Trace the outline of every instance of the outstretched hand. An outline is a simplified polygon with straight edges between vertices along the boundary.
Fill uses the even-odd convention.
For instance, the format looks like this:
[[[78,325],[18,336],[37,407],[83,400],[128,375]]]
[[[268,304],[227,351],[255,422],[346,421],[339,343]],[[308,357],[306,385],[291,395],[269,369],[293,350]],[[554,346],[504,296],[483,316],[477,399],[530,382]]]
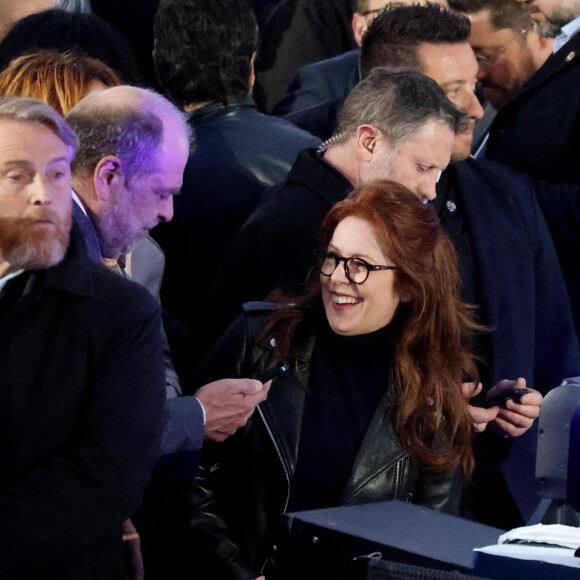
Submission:
[[[213,441],[220,442],[224,440],[246,424],[258,404],[266,399],[272,381],[262,384],[259,380],[249,379],[223,379],[208,384],[202,387],[196,392],[195,397],[203,406],[206,415],[205,432],[205,437]]]

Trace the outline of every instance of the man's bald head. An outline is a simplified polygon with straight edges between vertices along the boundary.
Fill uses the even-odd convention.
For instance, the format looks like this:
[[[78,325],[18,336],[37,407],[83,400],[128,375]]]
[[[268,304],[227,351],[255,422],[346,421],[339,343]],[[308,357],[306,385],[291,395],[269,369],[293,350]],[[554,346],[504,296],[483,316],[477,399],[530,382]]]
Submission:
[[[94,224],[103,257],[116,259],[119,255],[129,252],[135,243],[159,223],[169,221],[173,215],[173,196],[179,192],[190,149],[187,125],[181,112],[163,97],[154,92],[127,86],[122,86],[91,94],[72,109],[66,118],[79,137],[80,147],[73,163],[73,185]]]
[[[149,173],[156,154],[160,148],[174,147],[189,148],[190,131],[183,115],[173,104],[156,92],[129,86],[119,86],[90,94],[76,105],[67,116],[67,121],[78,135],[81,145],[73,164],[73,175],[86,175],[92,173],[99,160],[108,155],[115,155],[123,160],[126,177],[129,181],[137,174]]]

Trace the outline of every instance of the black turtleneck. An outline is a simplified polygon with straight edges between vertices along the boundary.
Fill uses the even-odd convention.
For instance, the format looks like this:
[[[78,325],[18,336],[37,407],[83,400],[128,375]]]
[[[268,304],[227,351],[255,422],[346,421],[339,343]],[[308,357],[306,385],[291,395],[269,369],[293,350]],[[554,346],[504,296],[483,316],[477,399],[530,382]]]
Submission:
[[[325,317],[322,313],[313,356],[302,424],[299,454],[290,499],[289,510],[317,509],[339,505],[339,498],[353,465],[371,419],[382,397],[386,393],[393,352],[399,325],[392,323],[374,332],[362,335],[350,336],[338,335],[331,330]]]

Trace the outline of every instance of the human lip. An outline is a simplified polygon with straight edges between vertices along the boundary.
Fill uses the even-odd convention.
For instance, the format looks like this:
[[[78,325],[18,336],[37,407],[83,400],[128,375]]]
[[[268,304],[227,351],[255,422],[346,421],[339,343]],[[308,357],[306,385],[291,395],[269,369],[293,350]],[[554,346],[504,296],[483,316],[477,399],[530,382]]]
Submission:
[[[31,225],[36,226],[55,226],[55,222],[54,221],[49,219],[44,218],[42,219],[36,219],[30,220]]]

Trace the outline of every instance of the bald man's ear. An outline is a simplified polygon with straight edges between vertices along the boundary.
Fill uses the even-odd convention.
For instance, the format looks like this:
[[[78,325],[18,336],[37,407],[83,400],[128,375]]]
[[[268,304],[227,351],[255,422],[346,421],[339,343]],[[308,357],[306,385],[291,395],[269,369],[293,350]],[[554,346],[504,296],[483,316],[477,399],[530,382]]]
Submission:
[[[357,128],[356,138],[356,142],[358,154],[361,161],[369,162],[372,160],[375,150],[376,143],[380,133],[376,128],[371,125],[362,125]]]
[[[125,177],[122,168],[121,160],[116,156],[110,155],[102,158],[96,165],[93,175],[93,183],[95,192],[99,201],[107,204],[119,187],[125,187]]]

